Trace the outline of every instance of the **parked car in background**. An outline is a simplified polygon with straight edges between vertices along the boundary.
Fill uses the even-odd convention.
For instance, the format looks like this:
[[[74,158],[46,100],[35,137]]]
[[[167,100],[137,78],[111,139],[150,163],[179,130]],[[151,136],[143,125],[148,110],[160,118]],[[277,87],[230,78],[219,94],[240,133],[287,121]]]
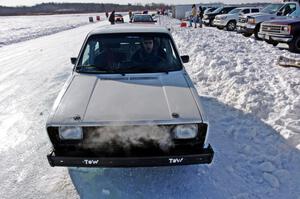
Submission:
[[[232,10],[227,14],[225,14],[217,15],[214,20],[213,23],[217,28],[222,29],[226,27],[227,30],[232,31],[236,29],[236,25],[238,20],[241,15],[252,13],[258,13],[260,10],[260,8],[254,7],[243,7],[239,8],[236,8]]]
[[[210,7],[204,10],[204,14],[207,14],[212,12],[218,8],[219,7]]]
[[[180,56],[171,34],[165,27],[155,26],[122,24],[118,26],[110,26],[102,27],[89,33],[77,58],[71,58],[71,62],[75,65],[72,73],[55,102],[46,124],[47,132],[53,147],[47,158],[51,166],[88,167],[124,167],[169,166],[211,163],[214,155],[213,149],[207,142],[209,124],[201,105],[201,101],[192,81],[185,69],[183,63],[187,63],[189,59],[188,55]]]
[[[290,51],[300,53],[300,18],[287,18],[289,19],[275,20],[267,21],[262,23],[261,26],[259,33],[259,37],[267,42],[271,44],[276,45],[279,43],[285,43]]]
[[[124,23],[124,19],[122,15],[120,14],[115,14],[115,22],[118,23]]]
[[[237,27],[238,32],[242,33],[245,37],[250,37],[253,33],[256,39],[260,39],[258,36],[259,29],[262,22],[270,20],[287,18],[286,17],[288,16],[299,15],[297,14],[300,10],[299,4],[298,2],[290,1],[292,2],[287,2],[283,4],[281,3],[271,4],[266,7],[259,13],[248,14],[240,17],[238,22]]]
[[[226,14],[232,10],[236,8],[237,7],[231,6],[225,6],[227,7],[222,7],[218,8],[212,12],[210,13],[204,14],[203,21],[205,25],[209,26],[213,26],[213,21],[217,15],[224,14]]]
[[[132,19],[132,23],[148,23],[152,24],[151,23],[153,24],[157,22],[157,21],[153,19],[151,15],[147,14],[135,14]]]

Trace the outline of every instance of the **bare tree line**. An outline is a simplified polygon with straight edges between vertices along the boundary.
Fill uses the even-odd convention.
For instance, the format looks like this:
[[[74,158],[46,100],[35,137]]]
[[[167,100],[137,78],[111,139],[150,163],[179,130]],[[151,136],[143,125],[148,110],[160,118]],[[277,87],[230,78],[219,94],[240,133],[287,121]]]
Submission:
[[[19,15],[27,15],[50,14],[58,14],[81,13],[89,13],[106,12],[110,12],[114,10],[118,12],[127,12],[130,10],[134,11],[141,10],[149,10],[166,9],[170,9],[171,7],[170,5],[153,3],[144,5],[140,4],[133,4],[121,5],[117,4],[89,3],[44,3],[29,7],[27,6],[15,7],[8,7],[0,6],[0,16]]]

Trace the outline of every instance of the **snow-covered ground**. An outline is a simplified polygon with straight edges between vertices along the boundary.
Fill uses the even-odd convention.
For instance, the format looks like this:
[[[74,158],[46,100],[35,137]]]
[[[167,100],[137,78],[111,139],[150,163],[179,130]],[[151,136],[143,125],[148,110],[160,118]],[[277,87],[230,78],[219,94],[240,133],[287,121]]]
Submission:
[[[0,56],[1,69],[0,78],[0,169],[0,198],[173,198],[283,198],[300,199],[300,70],[295,68],[284,68],[276,65],[276,58],[283,53],[291,56],[291,53],[277,49],[265,43],[233,33],[210,28],[197,29],[180,28],[177,21],[162,17],[160,24],[170,27],[180,53],[190,55],[190,62],[185,65],[198,90],[206,112],[210,120],[210,134],[208,139],[215,151],[215,156],[212,164],[175,167],[114,169],[86,169],[50,167],[45,156],[50,146],[44,127],[48,115],[55,98],[72,69],[69,58],[77,55],[87,32],[108,22],[106,21],[92,24],[34,39],[9,45],[1,39]],[[56,21],[50,16],[45,16],[45,21]],[[37,32],[48,32],[46,25]],[[66,28],[54,24],[60,31]],[[9,41],[10,35],[0,35]],[[16,24],[13,28],[17,29],[21,28]],[[3,25],[0,29],[3,33]]]
[[[96,16],[100,16],[100,20],[105,20],[106,18],[104,13],[92,13],[90,14],[79,14],[57,15],[52,15],[50,18],[48,15],[34,16],[0,16],[0,47],[6,45],[36,38],[41,36],[48,35],[70,29],[78,27],[84,25],[89,24],[89,17],[93,17],[94,21],[96,21]]]

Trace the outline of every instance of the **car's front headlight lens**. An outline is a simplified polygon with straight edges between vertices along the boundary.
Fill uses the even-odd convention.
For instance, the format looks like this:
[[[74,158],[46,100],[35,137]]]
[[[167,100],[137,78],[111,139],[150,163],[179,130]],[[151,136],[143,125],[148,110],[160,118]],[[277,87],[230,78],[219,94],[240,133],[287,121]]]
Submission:
[[[191,139],[196,138],[198,131],[198,125],[196,124],[187,124],[185,125],[180,125],[176,126],[173,130],[173,135],[175,139]]]
[[[82,129],[81,127],[59,127],[59,138],[62,140],[81,140],[83,138],[83,134]]]
[[[290,33],[291,29],[291,26],[289,25],[287,26],[283,26],[282,29],[283,32]]]
[[[221,15],[220,20],[224,20],[228,17],[226,16],[222,16]]]

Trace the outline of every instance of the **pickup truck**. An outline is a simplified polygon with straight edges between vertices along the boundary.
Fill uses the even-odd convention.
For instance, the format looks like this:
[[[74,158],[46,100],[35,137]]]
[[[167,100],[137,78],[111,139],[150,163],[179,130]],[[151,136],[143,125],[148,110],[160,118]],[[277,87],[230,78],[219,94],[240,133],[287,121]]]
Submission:
[[[225,14],[217,15],[214,20],[213,23],[218,29],[222,29],[226,27],[226,28],[228,31],[232,31],[236,29],[236,25],[239,18],[239,16],[244,15],[242,14],[257,13],[261,10],[259,8],[255,7],[242,7],[240,8],[236,8],[232,10],[227,14]]]
[[[215,10],[212,12],[205,14],[204,13],[203,21],[205,25],[209,26],[213,26],[213,22],[216,16],[222,14],[226,14],[232,10],[236,8],[236,7],[231,6],[228,6],[224,7],[220,7]]]
[[[276,45],[279,43],[283,43],[287,44],[288,48],[290,51],[300,53],[300,18],[288,18],[290,19],[280,20],[273,20],[262,23],[261,26],[259,33],[259,37],[269,43]]]
[[[299,0],[298,1],[294,1],[283,3],[281,3],[271,4],[264,8],[261,12],[253,14],[249,14],[242,16],[239,18],[239,22],[237,24],[237,31],[238,33],[242,33],[245,37],[250,37],[253,33],[255,37],[255,38],[259,40],[258,31],[259,33],[260,26],[262,22],[277,19],[284,19],[288,16],[291,16],[298,15],[297,13],[300,11]]]

